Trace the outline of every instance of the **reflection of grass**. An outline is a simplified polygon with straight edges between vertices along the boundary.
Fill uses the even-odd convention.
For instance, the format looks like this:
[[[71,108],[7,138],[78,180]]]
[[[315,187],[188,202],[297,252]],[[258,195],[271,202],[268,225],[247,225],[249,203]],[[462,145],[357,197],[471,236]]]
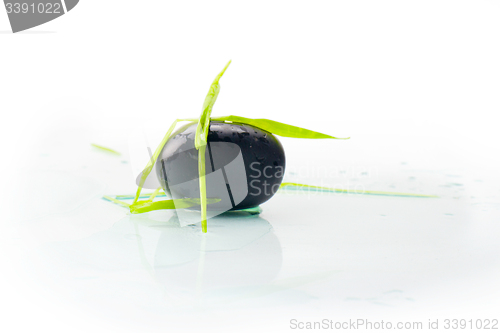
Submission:
[[[364,190],[360,191],[344,189],[340,189],[309,185],[305,184],[293,183],[289,182],[285,182],[280,185],[280,189],[309,191],[316,192],[337,193],[369,195],[393,196],[404,197],[411,197],[434,198],[439,198],[435,195],[431,195],[408,193],[391,192],[379,191],[370,191]]]
[[[121,153],[110,148],[99,145],[92,143],[91,142],[91,146],[100,150],[104,152],[105,152],[116,155],[121,155]]]

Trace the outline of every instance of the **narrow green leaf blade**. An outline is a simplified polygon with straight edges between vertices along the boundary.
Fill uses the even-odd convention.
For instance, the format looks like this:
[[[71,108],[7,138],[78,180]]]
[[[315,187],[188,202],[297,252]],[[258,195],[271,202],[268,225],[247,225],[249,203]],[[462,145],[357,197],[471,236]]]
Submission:
[[[151,172],[164,146],[170,137],[178,122],[187,121],[193,121],[193,119],[176,119],[171,126],[156,149],[152,157],[148,162],[146,166],[143,170],[137,191],[133,203],[137,202],[139,198],[144,184],[148,176]]]
[[[267,119],[258,119],[248,118],[231,115],[232,116],[216,117],[212,118],[213,121],[219,121],[239,123],[251,125],[274,134],[284,137],[298,138],[309,139],[350,139],[348,138],[340,138],[298,127]]]
[[[169,209],[182,209],[192,207],[200,204],[200,200],[196,198],[196,199],[187,198],[185,199],[174,199],[157,201],[151,202],[153,201],[145,200],[139,201],[129,206],[131,214],[139,214],[148,212],[156,210]],[[219,202],[221,199],[210,198],[206,200],[208,204]]]
[[[117,151],[107,147],[93,143],[91,143],[91,146],[105,152],[117,155],[121,155],[121,153]]]
[[[285,182],[280,185],[280,189],[296,189],[313,191],[318,192],[344,193],[346,194],[369,195],[393,196],[402,197],[408,197],[431,198],[438,198],[438,196],[434,195],[411,193],[392,192],[384,191],[376,191],[364,190],[360,191],[345,189],[341,189],[310,185],[306,184],[287,182]]]
[[[220,89],[219,81],[232,61],[229,61],[222,71],[217,75],[213,82],[205,99],[195,135],[195,147],[198,151],[198,160],[199,180],[200,192],[201,210],[202,230],[205,234],[207,231],[207,203],[206,192],[205,169],[205,151],[210,124],[210,118],[213,106],[218,96]]]
[[[195,146],[198,150],[201,145],[206,144],[209,129],[210,119],[211,114],[213,106],[217,99],[220,89],[219,80],[223,75],[230,64],[232,60],[230,60],[219,74],[217,75],[209,89],[202,108],[202,112],[200,116],[196,132],[195,142]]]

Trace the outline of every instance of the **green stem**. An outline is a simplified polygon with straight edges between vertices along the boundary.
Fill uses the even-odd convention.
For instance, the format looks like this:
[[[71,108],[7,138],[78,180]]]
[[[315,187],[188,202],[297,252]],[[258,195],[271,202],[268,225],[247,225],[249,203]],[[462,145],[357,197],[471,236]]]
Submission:
[[[195,136],[195,147],[198,151],[198,163],[199,177],[200,191],[201,211],[202,229],[205,234],[207,231],[207,203],[206,192],[205,169],[205,152],[210,124],[210,119],[213,106],[218,96],[220,89],[219,81],[232,61],[229,61],[221,72],[217,75],[209,89],[203,105],[202,110],[198,123]]]
[[[200,192],[201,216],[202,230],[205,234],[207,231],[207,199],[206,195],[205,162],[205,155],[206,145],[199,146],[198,154],[198,158],[199,180]]]
[[[317,186],[310,185],[297,183],[285,182],[280,185],[280,188],[286,187],[297,188],[313,189],[325,191],[338,193],[355,194],[377,195],[390,196],[415,197],[435,198],[439,197],[435,195],[431,195],[408,193],[393,192],[379,191],[370,191],[366,190],[360,191],[354,191],[346,189],[341,189],[325,187]]]

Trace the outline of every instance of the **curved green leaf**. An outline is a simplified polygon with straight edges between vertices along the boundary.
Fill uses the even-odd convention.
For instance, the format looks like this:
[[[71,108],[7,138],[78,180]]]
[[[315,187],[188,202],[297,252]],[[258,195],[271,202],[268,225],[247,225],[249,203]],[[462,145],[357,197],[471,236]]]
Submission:
[[[348,139],[350,138],[339,138],[302,128],[267,119],[255,119],[242,117],[231,115],[232,116],[215,117],[210,120],[217,121],[232,122],[246,124],[254,126],[271,133],[284,137],[298,138],[311,139]]]
[[[219,74],[217,75],[209,89],[202,108],[202,112],[199,119],[195,139],[195,146],[198,150],[202,145],[206,145],[209,128],[211,114],[213,106],[217,99],[220,89],[219,80],[223,75],[230,64],[232,60],[230,60]]]
[[[226,116],[224,117],[218,117],[212,118],[212,120],[229,122],[236,123],[246,124],[254,126],[271,133],[281,136],[289,138],[310,139],[333,139],[346,140],[350,138],[338,138],[330,135],[317,132],[309,130],[304,128],[281,123],[277,121],[266,119],[259,118],[259,119],[248,118],[236,116]]]

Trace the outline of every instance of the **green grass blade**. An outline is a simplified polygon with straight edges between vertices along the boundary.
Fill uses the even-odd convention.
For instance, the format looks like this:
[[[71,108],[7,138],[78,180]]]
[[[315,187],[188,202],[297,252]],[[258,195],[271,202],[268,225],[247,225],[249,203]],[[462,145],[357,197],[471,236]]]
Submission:
[[[130,206],[131,205],[127,203],[120,200],[118,200],[109,196],[104,195],[103,198],[106,200],[110,201],[123,207],[129,208]]]
[[[201,145],[206,144],[209,128],[210,118],[213,106],[217,99],[220,89],[219,81],[232,61],[229,61],[220,73],[216,77],[212,83],[210,87],[206,97],[202,108],[202,112],[200,116],[196,132],[195,141],[195,146],[198,150]]]
[[[91,142],[91,146],[100,150],[104,152],[110,153],[116,155],[121,155],[121,153],[110,148],[99,145],[92,143]]]
[[[206,191],[205,168],[205,152],[210,124],[210,118],[213,106],[217,99],[220,89],[219,81],[232,61],[229,61],[222,71],[218,74],[212,83],[206,97],[202,108],[202,112],[197,126],[195,138],[195,146],[198,151],[198,160],[199,182],[200,190],[201,212],[202,230],[205,234],[207,231],[207,204]]]
[[[152,193],[148,199],[148,201],[151,201],[151,203],[160,192],[162,189],[161,185],[160,187],[159,187]]]
[[[175,128],[178,122],[185,121],[193,121],[193,119],[176,119],[173,123],[169,129],[156,149],[152,157],[148,162],[142,173],[139,185],[133,203],[137,202],[139,198],[144,184],[148,176],[151,172],[157,159],[163,148],[165,144],[169,139],[171,134]]]
[[[438,198],[438,196],[434,195],[419,194],[411,193],[390,192],[384,191],[369,191],[365,190],[361,191],[356,191],[345,189],[341,189],[325,187],[303,184],[297,183],[285,182],[280,185],[280,190],[281,188],[294,189],[312,189],[319,192],[342,193],[348,194],[371,195],[393,196],[406,197],[434,198]]]
[[[251,125],[274,134],[284,137],[298,138],[309,139],[350,139],[348,138],[340,138],[298,127],[267,119],[258,119],[248,118],[231,115],[232,116],[215,117],[210,120],[217,121],[221,121],[239,123]]]
[[[195,206],[200,205],[199,199],[192,199],[189,198],[185,199],[176,199],[164,200],[152,202],[148,200],[139,201],[134,204],[130,205],[130,213],[135,214],[139,214],[148,212],[156,210],[171,209],[180,209],[189,208]],[[208,199],[207,202],[209,204],[218,202],[222,199]]]

